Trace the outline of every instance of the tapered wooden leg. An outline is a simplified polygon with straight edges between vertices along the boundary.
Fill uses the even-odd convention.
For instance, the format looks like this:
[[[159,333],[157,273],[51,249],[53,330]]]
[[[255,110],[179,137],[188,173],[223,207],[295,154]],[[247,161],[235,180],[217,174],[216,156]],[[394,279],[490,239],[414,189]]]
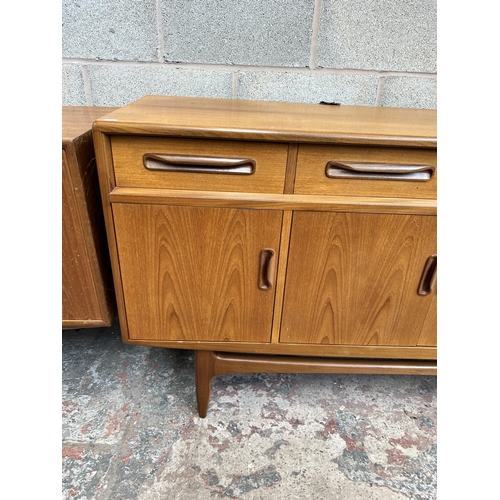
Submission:
[[[210,395],[211,385],[211,380],[215,374],[214,365],[214,354],[210,351],[203,351],[197,350],[195,353],[195,375],[196,391],[198,411],[200,418],[205,418],[207,413]]]

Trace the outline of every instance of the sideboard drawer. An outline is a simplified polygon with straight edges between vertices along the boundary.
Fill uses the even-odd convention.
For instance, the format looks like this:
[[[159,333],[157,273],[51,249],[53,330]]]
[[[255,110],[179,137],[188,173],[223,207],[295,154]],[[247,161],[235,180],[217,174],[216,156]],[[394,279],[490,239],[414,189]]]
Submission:
[[[362,147],[319,145],[300,145],[298,153],[297,168],[294,193],[301,194],[340,195],[415,198],[435,199],[437,194],[437,159],[436,150],[381,147]]]
[[[198,190],[273,193],[283,193],[288,148],[287,144],[198,139],[189,139],[156,137],[112,136],[111,140],[115,175],[117,186]]]

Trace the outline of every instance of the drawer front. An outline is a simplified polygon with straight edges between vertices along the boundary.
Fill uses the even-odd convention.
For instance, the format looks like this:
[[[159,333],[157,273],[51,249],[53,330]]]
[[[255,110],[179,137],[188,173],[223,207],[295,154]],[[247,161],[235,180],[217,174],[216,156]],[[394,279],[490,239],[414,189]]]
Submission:
[[[111,140],[116,186],[197,190],[274,193],[283,193],[288,148],[287,144],[234,141],[153,137],[113,136]]]
[[[300,145],[298,155],[294,193],[303,194],[366,196],[435,199],[437,194],[437,157],[436,150],[400,148],[335,146],[311,145]]]

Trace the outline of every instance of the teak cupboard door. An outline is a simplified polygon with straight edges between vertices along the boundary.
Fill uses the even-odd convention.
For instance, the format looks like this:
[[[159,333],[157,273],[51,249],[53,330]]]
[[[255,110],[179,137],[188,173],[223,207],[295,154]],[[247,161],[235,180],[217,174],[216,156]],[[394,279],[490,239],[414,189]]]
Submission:
[[[274,302],[276,273],[282,218],[280,211],[128,204],[113,204],[113,211],[129,338],[137,340],[270,342]]]
[[[85,218],[87,214],[83,211],[86,207],[79,204],[75,193],[77,192],[73,184],[70,170],[71,166],[68,161],[66,151],[62,150],[62,308],[63,328],[66,323],[80,321],[79,327],[90,321],[99,322],[100,320],[104,323],[107,318],[103,318],[100,307],[99,298],[94,279],[92,262],[89,256],[88,247],[92,242],[88,243],[84,229],[84,224],[90,225]]]
[[[280,341],[291,343],[397,346],[436,345],[436,297],[435,280],[431,274],[426,281],[430,293],[419,295],[418,290],[428,258],[436,253],[436,216],[428,216],[316,212],[295,212],[293,216]]]

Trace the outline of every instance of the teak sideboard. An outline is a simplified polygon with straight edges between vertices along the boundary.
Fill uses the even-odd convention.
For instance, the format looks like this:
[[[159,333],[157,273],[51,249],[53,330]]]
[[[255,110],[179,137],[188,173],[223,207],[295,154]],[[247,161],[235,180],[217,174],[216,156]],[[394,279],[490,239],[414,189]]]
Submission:
[[[437,159],[436,112],[432,110],[345,106],[157,96],[147,96],[95,121],[93,131],[123,341],[132,344],[195,350],[196,385],[199,416],[206,416],[212,376],[225,373],[260,372],[304,372],[436,374],[437,346],[436,319],[436,275]]]

